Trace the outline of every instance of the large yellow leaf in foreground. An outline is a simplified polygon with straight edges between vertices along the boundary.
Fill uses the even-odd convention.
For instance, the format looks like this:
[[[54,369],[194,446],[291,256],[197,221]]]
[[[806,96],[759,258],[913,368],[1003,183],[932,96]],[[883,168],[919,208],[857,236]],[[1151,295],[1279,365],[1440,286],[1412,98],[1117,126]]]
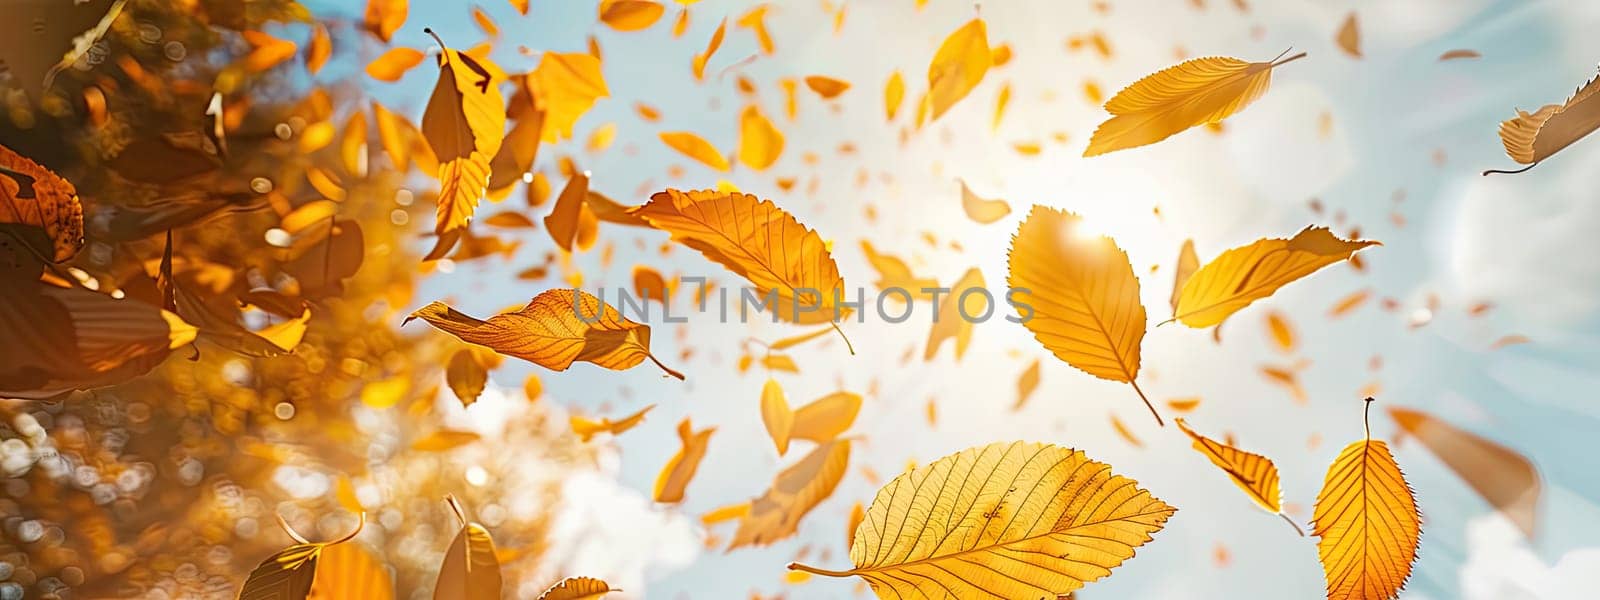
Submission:
[[[1530,165],[1518,171],[1491,170],[1484,173],[1518,173],[1529,169],[1600,128],[1600,99],[1595,92],[1600,92],[1600,77],[1595,77],[1579,88],[1565,103],[1545,105],[1533,113],[1518,110],[1518,116],[1500,123],[1499,134],[1506,152],[1516,163]]]
[[[1176,423],[1180,429],[1193,440],[1193,448],[1205,456],[1216,466],[1228,474],[1231,480],[1264,510],[1280,516],[1303,536],[1303,532],[1295,522],[1282,512],[1279,471],[1272,461],[1264,456],[1241,450],[1201,435],[1192,430],[1183,419],[1179,418]]]
[[[1314,508],[1314,533],[1318,538],[1319,556],[1325,572],[1329,600],[1389,600],[1396,597],[1411,573],[1420,539],[1420,515],[1410,487],[1385,442],[1371,439],[1369,430],[1367,438],[1346,446],[1329,469]]]
[[[1357,251],[1379,243],[1374,241],[1340,239],[1324,227],[1308,227],[1289,239],[1273,238],[1263,239],[1248,245],[1228,250],[1196,271],[1185,283],[1176,305],[1174,319],[1192,327],[1201,328],[1219,324],[1229,316],[1256,301],[1270,296],[1283,286],[1334,263],[1347,259]]]
[[[1190,60],[1147,76],[1130,85],[1106,102],[1105,109],[1113,116],[1098,127],[1084,153],[1086,157],[1155,143],[1195,126],[1219,122],[1243,109],[1264,94],[1270,86],[1272,69],[1307,55],[1301,53],[1287,58],[1255,63],[1227,57],[1207,57]]]
[[[623,370],[636,366],[648,358],[672,376],[683,379],[683,375],[662,365],[649,351],[650,327],[622,317],[616,309],[581,291],[555,288],[541,293],[520,310],[496,315],[485,321],[459,312],[441,302],[434,302],[412,313],[406,320],[421,318],[436,328],[467,342],[485,346],[499,353],[529,361],[554,371],[564,371],[574,362],[589,362],[608,369]]]
[[[1088,232],[1077,214],[1036,205],[1014,235],[1009,258],[1008,284],[1012,289],[1027,290],[1024,302],[1033,308],[1032,316],[1023,315],[1023,323],[1045,347],[1066,363],[1097,377],[1131,384],[1160,424],[1161,418],[1136,383],[1140,362],[1140,347],[1146,328],[1146,312],[1139,299],[1139,284],[1127,257],[1111,238]]]
[[[1060,597],[1106,575],[1129,558],[1161,528],[1176,509],[1156,499],[1130,479],[1112,473],[1109,466],[1089,459],[1081,452],[1048,444],[1011,442],[969,449],[900,475],[880,490],[855,533],[850,554],[854,569],[835,572],[792,563],[789,568],[827,576],[861,576],[881,598],[1035,599]]]
[[[483,63],[470,55],[449,48],[435,36],[441,47],[439,76],[422,120],[422,132],[439,163],[437,174],[440,184],[435,232],[439,239],[424,260],[436,260],[446,255],[461,237],[474,213],[479,199],[486,193],[490,172],[490,161],[500,148],[505,131],[504,100],[496,84],[501,76],[497,67]]]
[[[850,314],[835,301],[845,298],[843,280],[827,246],[820,236],[770,201],[748,194],[707,190],[685,192],[670,189],[653,195],[648,203],[631,209],[630,213],[642,218],[654,228],[669,232],[674,240],[701,252],[707,258],[750,281],[764,298],[774,294],[776,301],[771,309],[777,318],[799,324],[831,323]]]

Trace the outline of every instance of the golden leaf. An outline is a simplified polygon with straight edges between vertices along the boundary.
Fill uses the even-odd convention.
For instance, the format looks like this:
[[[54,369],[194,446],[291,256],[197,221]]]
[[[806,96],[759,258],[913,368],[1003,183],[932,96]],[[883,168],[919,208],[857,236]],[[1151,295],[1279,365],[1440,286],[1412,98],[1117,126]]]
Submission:
[[[499,27],[485,11],[480,6],[473,6],[471,13],[473,19],[480,29],[484,31],[486,35],[492,38],[499,34]]]
[[[670,375],[683,380],[683,375],[662,365],[649,353],[650,327],[622,317],[613,307],[602,303],[592,295],[577,290],[553,289],[541,293],[520,310],[496,315],[485,321],[461,313],[440,302],[434,302],[412,313],[405,322],[419,317],[436,328],[469,343],[482,345],[499,353],[522,359],[555,371],[565,371],[574,362],[589,362],[608,369],[621,370],[636,366],[648,358]]]
[[[536,108],[544,113],[542,142],[553,143],[572,137],[575,124],[600,98],[609,97],[609,89],[602,73],[600,59],[588,53],[567,53],[545,52],[535,70],[523,78],[523,83],[536,103]]]
[[[1084,153],[1086,157],[1155,143],[1195,126],[1218,123],[1248,106],[1268,90],[1273,68],[1306,56],[1302,53],[1268,62],[1252,63],[1229,57],[1209,57],[1190,60],[1145,77],[1123,89],[1105,104],[1105,109],[1113,116],[1098,127]]]
[[[1040,380],[1040,367],[1042,362],[1038,359],[1034,359],[1019,377],[1017,383],[1017,398],[1013,406],[1013,411],[1020,410],[1038,387]]]
[[[726,17],[720,23],[710,39],[704,52],[696,54],[693,58],[691,66],[695,81],[703,81],[707,62],[719,49],[725,35],[726,23]]]
[[[839,306],[844,284],[829,250],[820,236],[771,202],[749,194],[705,190],[685,192],[670,189],[652,195],[649,202],[629,211],[655,228],[671,233],[673,240],[699,251],[707,258],[750,281],[770,305],[776,318],[799,324],[833,323],[835,318],[842,318],[850,312]]]
[[[316,75],[326,63],[332,52],[332,45],[330,35],[325,25],[318,23],[312,28],[312,36],[307,49],[306,63],[308,74]]]
[[[598,422],[575,415],[569,416],[569,423],[572,431],[580,437],[580,441],[587,442],[595,435],[602,432],[618,435],[627,431],[641,423],[646,414],[657,405],[652,404],[623,418],[614,421],[608,418],[603,418]]]
[[[596,600],[611,592],[618,592],[623,590],[610,587],[605,581],[588,577],[569,577],[552,586],[539,596],[537,600]]]
[[[1600,100],[1591,103],[1600,91],[1600,75],[1583,84],[1564,104],[1548,104],[1531,114],[1520,110],[1517,117],[1501,122],[1499,134],[1507,155],[1518,163],[1530,166],[1514,171],[1489,170],[1483,174],[1524,172],[1600,128]]]
[[[730,166],[726,157],[710,143],[692,132],[679,132],[662,132],[658,134],[660,140],[668,146],[688,157],[697,161],[715,170],[725,172],[729,170]]]
[[[905,92],[905,86],[903,78],[899,71],[895,71],[886,82],[884,96],[886,114],[886,118],[892,122],[903,100]]]
[[[740,518],[749,513],[750,504],[747,501],[741,503],[720,507],[708,512],[701,516],[701,522],[705,525],[711,525]]]
[[[993,312],[992,300],[986,293],[969,293],[969,290],[980,292],[985,291],[985,284],[981,271],[971,267],[950,289],[950,294],[935,315],[925,347],[924,360],[931,361],[944,341],[955,338],[955,359],[960,362],[970,342],[974,321]]]
[[[1360,28],[1356,13],[1352,11],[1346,17],[1335,36],[1335,43],[1349,56],[1356,58],[1362,58]]]
[[[998,131],[999,127],[1009,103],[1011,95],[1011,86],[1008,81],[1001,88],[996,97],[995,106],[991,122],[991,131]]]
[[[981,224],[992,223],[1010,214],[1011,210],[1009,203],[1002,199],[986,199],[975,194],[964,181],[958,180],[961,189],[962,205],[964,211],[970,219]]]
[[[1181,294],[1186,283],[1199,268],[1200,264],[1192,239],[1186,239],[1181,247],[1177,262],[1174,271],[1174,282],[1169,302],[1175,316]]]
[[[677,427],[677,432],[680,439],[681,447],[664,466],[655,483],[653,497],[656,502],[667,503],[681,502],[687,485],[692,481],[700,463],[706,453],[710,437],[715,431],[714,426],[697,432],[693,431],[689,419],[685,418]]]
[[[502,591],[502,576],[493,540],[485,526],[467,520],[459,503],[453,496],[446,499],[462,526],[448,548],[440,568],[434,591],[434,600],[500,600]]]
[[[1442,53],[1438,59],[1441,62],[1450,60],[1465,59],[1472,59],[1481,58],[1481,53],[1477,51],[1469,49],[1454,49]]]
[[[374,79],[387,82],[394,82],[400,80],[408,71],[421,63],[424,58],[424,54],[416,49],[402,47],[390,49],[366,65],[366,73]]]
[[[1513,522],[1531,541],[1537,532],[1538,508],[1542,485],[1539,474],[1533,463],[1519,452],[1493,441],[1457,427],[1430,414],[1391,406],[1387,412],[1404,433],[1414,437],[1491,505]]]
[[[1058,358],[1087,373],[1103,379],[1130,383],[1160,424],[1161,418],[1136,382],[1140,364],[1140,346],[1146,330],[1146,314],[1139,298],[1139,284],[1127,257],[1111,238],[1087,232],[1081,217],[1072,213],[1036,205],[1014,235],[1009,258],[1008,286],[1028,290],[1028,304],[1033,307],[1032,316],[1023,322],[1038,341]]]
[[[1366,439],[1354,442],[1345,447],[1330,467],[1314,508],[1314,535],[1318,537],[1319,557],[1326,573],[1328,600],[1390,600],[1396,597],[1410,575],[1420,538],[1420,515],[1411,489],[1385,442],[1371,439],[1369,427]],[[1373,400],[1369,397],[1366,401],[1368,410]]]
[[[842,391],[832,393],[805,405],[794,411],[790,437],[794,439],[804,439],[824,444],[835,439],[852,425],[862,404],[861,395]]]
[[[411,163],[411,150],[415,139],[420,135],[413,124],[374,101],[372,105],[375,124],[379,134],[380,142],[393,167],[403,173],[409,170]]]
[[[435,228],[438,240],[424,260],[438,260],[452,249],[467,227],[479,201],[486,191],[490,172],[490,160],[500,149],[505,129],[504,100],[496,84],[498,69],[466,54],[447,47],[435,36],[441,48],[439,77],[422,120],[421,131],[439,164],[437,176],[441,183]]]
[[[1138,488],[1135,481],[1112,473],[1109,466],[1089,459],[1080,451],[1045,444],[1014,442],[971,448],[900,475],[879,491],[855,533],[850,555],[854,569],[834,572],[793,563],[788,568],[831,577],[861,576],[881,598],[915,597],[1011,600],[1062,596],[1109,574],[1159,531],[1176,510]]]
[[[516,113],[514,125],[506,135],[500,148],[490,161],[490,177],[486,187],[493,192],[507,193],[512,185],[521,182],[536,161],[544,133],[545,111],[529,109]],[[517,92],[512,101],[513,107],[526,98],[526,92],[523,88]]]
[[[237,596],[238,600],[304,600],[314,598],[342,598],[333,594],[344,588],[345,577],[352,577],[348,582],[353,583],[375,577],[381,577],[383,584],[387,584],[387,573],[369,556],[365,557],[366,569],[353,573],[348,571],[359,558],[353,555],[334,556],[334,570],[328,572],[320,563],[325,552],[354,538],[366,524],[364,512],[355,530],[343,537],[324,543],[310,542],[296,532],[279,516],[279,523],[297,543],[263,560],[248,576]],[[377,595],[385,588],[376,587],[372,597],[379,600],[386,596]],[[388,588],[389,593],[392,598],[392,588]]]
[[[936,53],[929,67],[927,100],[931,114],[929,120],[936,120],[980,83],[991,65],[993,59],[987,40],[986,24],[981,18],[974,18],[946,38]]]
[[[814,75],[804,77],[804,81],[805,85],[824,99],[832,99],[848,90],[851,86],[848,82],[831,77]]]
[[[386,43],[390,41],[394,32],[398,31],[407,19],[409,7],[409,0],[368,0],[364,13],[363,23],[365,28]]]
[[[834,440],[820,445],[798,462],[779,473],[768,490],[761,496],[752,501],[749,513],[742,517],[728,549],[751,545],[764,546],[789,537],[795,533],[801,519],[821,502],[831,495],[846,471],[850,452],[850,440]]]
[[[354,598],[365,600],[393,600],[395,596],[392,578],[386,566],[357,542],[328,545],[320,552],[316,562],[316,577],[307,600],[346,600]]]
[[[777,161],[784,148],[784,136],[760,110],[756,105],[752,104],[742,110],[740,116],[740,131],[738,151],[739,162],[757,171],[765,170]]]
[[[776,49],[766,26],[765,17],[771,5],[767,4],[759,4],[749,10],[735,21],[737,26],[751,29],[756,36],[763,54],[771,55]]]
[[[652,25],[663,15],[665,8],[657,2],[646,0],[602,0],[598,7],[600,21],[618,31],[635,31],[645,29]]]
[[[1281,517],[1303,536],[1305,534],[1295,522],[1282,512],[1278,469],[1272,461],[1264,456],[1245,451],[1203,436],[1190,429],[1184,419],[1179,418],[1174,420],[1181,431],[1192,439],[1194,449],[1204,455],[1216,466],[1225,472],[1235,484],[1263,509]]]
[[[454,352],[447,365],[446,374],[446,382],[463,406],[471,406],[484,391],[488,378],[487,369],[477,359],[471,350],[464,348]]]
[[[62,263],[74,257],[84,244],[83,208],[73,184],[46,168],[0,144],[0,250],[9,249],[12,239],[42,263]],[[6,258],[4,253],[0,253],[0,259]]]
[[[783,390],[776,380],[769,378],[763,386],[760,399],[760,411],[764,425],[780,456],[786,454],[796,418],[795,413],[790,409]]]
[[[341,161],[347,173],[360,177],[366,177],[368,169],[367,127],[365,113],[357,111],[351,114],[341,135],[339,148]]]
[[[1280,311],[1269,311],[1266,316],[1267,326],[1272,340],[1277,349],[1285,353],[1291,353],[1295,350],[1297,343],[1294,329],[1285,316]]]
[[[1339,261],[1347,259],[1357,251],[1379,243],[1365,240],[1342,240],[1325,228],[1308,227],[1290,239],[1270,238],[1228,250],[1196,271],[1183,286],[1173,318],[1191,327],[1202,328],[1219,324],[1229,316],[1256,301],[1270,296],[1283,286]]]
[[[558,246],[564,250],[570,252],[578,232],[581,213],[588,194],[589,179],[587,171],[573,174],[558,197],[551,213],[544,218],[544,225]]]
[[[475,432],[455,430],[441,429],[415,441],[410,446],[414,450],[433,452],[442,452],[469,444],[480,440],[481,436]]]

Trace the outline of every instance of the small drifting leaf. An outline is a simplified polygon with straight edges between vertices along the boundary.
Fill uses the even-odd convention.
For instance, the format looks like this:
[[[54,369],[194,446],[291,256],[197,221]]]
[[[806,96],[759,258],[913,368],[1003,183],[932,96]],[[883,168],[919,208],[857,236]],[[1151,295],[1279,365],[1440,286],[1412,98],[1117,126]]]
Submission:
[[[539,596],[537,600],[597,600],[609,593],[623,591],[616,588],[612,588],[604,581],[588,577],[570,577],[559,582],[548,589]]]
[[[1183,289],[1189,279],[1200,266],[1199,260],[1192,239],[1186,239],[1181,247],[1178,259],[1174,271],[1174,283],[1169,302],[1175,316],[1179,301]]]
[[[598,8],[600,21],[618,31],[635,31],[645,29],[654,24],[664,13],[665,7],[657,2],[646,0],[602,0]]]
[[[462,526],[447,550],[436,581],[434,600],[500,600],[503,585],[500,565],[490,533],[483,525],[467,520],[459,503],[453,496],[446,499]]]
[[[364,13],[363,22],[364,28],[386,43],[390,41],[393,35],[406,21],[409,9],[409,0],[368,0]]]
[[[1331,319],[1336,319],[1344,316],[1360,307],[1370,298],[1371,294],[1370,290],[1363,289],[1352,293],[1339,300],[1328,310],[1328,317]]]
[[[960,361],[970,343],[973,329],[973,320],[994,310],[987,293],[967,293],[971,291],[981,292],[986,288],[981,271],[971,267],[950,289],[950,294],[935,315],[925,346],[924,361],[932,361],[945,340],[954,338],[955,342],[955,360]]]
[[[724,17],[710,39],[704,52],[696,54],[693,58],[691,65],[693,74],[696,81],[703,81],[704,73],[707,63],[720,47],[724,38],[726,26],[726,20]]]
[[[1200,328],[1217,325],[1237,311],[1276,292],[1279,288],[1334,263],[1347,259],[1361,249],[1379,244],[1374,241],[1340,239],[1324,227],[1308,227],[1290,239],[1268,238],[1226,251],[1202,267],[1185,283],[1173,318],[1191,327]]]
[[[1263,509],[1284,518],[1303,536],[1304,532],[1282,510],[1278,468],[1271,460],[1263,456],[1241,450],[1201,435],[1189,428],[1184,419],[1180,418],[1175,421],[1181,431],[1192,439],[1194,448],[1227,474],[1232,481]]]
[[[1017,398],[1013,406],[1012,411],[1020,410],[1038,387],[1040,380],[1040,366],[1042,362],[1038,359],[1034,359],[1019,377],[1017,383]]]
[[[1444,52],[1438,59],[1441,62],[1450,60],[1467,59],[1472,59],[1481,58],[1482,54],[1477,51],[1469,49],[1455,49]]]
[[[993,57],[987,41],[986,23],[981,19],[975,18],[954,32],[944,40],[931,62],[928,72],[928,107],[931,112],[929,120],[936,120],[965,96],[981,82],[993,62]]]
[[[1516,334],[1510,334],[1497,339],[1490,345],[1490,350],[1498,350],[1509,346],[1530,343],[1531,339],[1524,335]]]
[[[1352,11],[1347,16],[1340,26],[1335,38],[1336,44],[1348,55],[1355,58],[1362,58],[1360,26],[1356,13]]]
[[[558,197],[551,213],[544,218],[544,224],[557,246],[566,252],[571,252],[579,230],[579,223],[589,191],[589,177],[587,171],[573,174]]]
[[[439,162],[437,174],[440,184],[435,232],[439,239],[424,260],[436,260],[445,256],[463,235],[480,199],[486,191],[490,173],[490,160],[500,148],[505,131],[504,100],[496,84],[498,68],[486,65],[470,55],[449,48],[436,38],[441,48],[439,76],[423,117],[422,134]]]
[[[830,394],[801,407],[793,412],[793,422],[789,438],[809,440],[820,444],[834,440],[852,425],[862,404],[861,395],[843,391]]]
[[[1296,348],[1296,336],[1293,328],[1288,321],[1285,315],[1278,311],[1271,311],[1266,314],[1267,326],[1271,339],[1278,351],[1285,353],[1293,353]]]
[[[332,52],[331,39],[326,25],[319,23],[312,28],[312,36],[307,49],[306,62],[307,70],[310,75],[316,75],[326,63]]]
[[[704,458],[711,435],[715,432],[715,427],[693,432],[689,419],[685,418],[677,427],[677,431],[681,446],[677,453],[669,459],[656,479],[653,495],[654,501],[662,503],[674,503],[681,502],[686,488],[694,477],[700,462]]]
[[[971,191],[970,187],[963,181],[958,181],[961,189],[962,207],[967,216],[974,221],[981,224],[992,223],[1010,214],[1011,210],[1009,203],[1002,199],[987,199],[979,196]]]
[[[471,406],[485,389],[488,377],[487,370],[477,359],[472,350],[464,348],[454,353],[449,361],[446,371],[447,383],[463,406]]]
[[[884,97],[886,114],[886,118],[891,121],[894,119],[903,100],[905,92],[905,86],[904,81],[899,71],[895,71],[886,82]]]
[[[441,429],[415,441],[411,445],[411,449],[426,452],[441,452],[460,447],[480,440],[481,436],[477,432]]]
[[[774,44],[766,25],[765,19],[767,12],[770,8],[770,4],[758,4],[736,20],[736,26],[751,29],[756,37],[763,54],[770,55],[774,53],[775,49]]]
[[[777,161],[784,148],[784,136],[760,110],[755,104],[744,107],[740,115],[740,131],[738,151],[738,162],[758,171],[765,170]]]
[[[760,401],[761,416],[766,429],[780,456],[786,454],[795,421],[795,414],[789,407],[783,390],[776,380],[769,378],[763,386]]]
[[[543,143],[554,143],[572,137],[575,124],[599,99],[609,96],[609,89],[602,73],[600,59],[588,53],[566,53],[546,52],[533,72],[523,78],[523,83],[532,98],[536,99],[538,109],[544,113],[541,131]]]
[[[1210,57],[1191,60],[1147,76],[1123,89],[1105,104],[1105,110],[1113,116],[1098,127],[1084,153],[1086,157],[1152,144],[1193,127],[1218,123],[1250,105],[1268,90],[1274,68],[1307,56],[1302,53],[1272,61],[1253,63],[1226,57]]]
[[[726,172],[731,169],[727,159],[717,148],[701,137],[690,132],[677,131],[679,132],[662,132],[658,134],[659,139],[670,148],[717,171]]]
[[[596,421],[575,415],[569,416],[569,425],[573,432],[579,436],[581,442],[588,442],[596,435],[602,432],[618,435],[631,429],[641,423],[647,413],[657,405],[652,404],[636,412],[617,420],[606,418]]]
[[[845,92],[850,88],[850,84],[845,81],[830,77],[813,75],[804,78],[804,82],[807,87],[824,99],[832,99]]]

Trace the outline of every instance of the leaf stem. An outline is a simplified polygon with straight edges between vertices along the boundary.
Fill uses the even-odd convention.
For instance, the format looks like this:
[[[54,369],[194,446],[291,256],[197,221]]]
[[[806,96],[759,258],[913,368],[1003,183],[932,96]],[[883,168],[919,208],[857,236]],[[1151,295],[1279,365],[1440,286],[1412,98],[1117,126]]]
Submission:
[[[856,354],[849,339],[838,325],[836,321],[830,321],[829,323],[833,330],[837,332],[847,345],[847,348],[852,356]]]
[[[687,379],[683,373],[682,373],[666,366],[657,359],[651,354],[647,353],[646,356],[657,366],[670,375],[682,381]]]
[[[1376,400],[1372,397],[1368,397],[1363,401],[1365,402],[1363,419],[1366,438],[1369,442],[1371,438],[1370,425],[1370,407]]]
[[[446,501],[449,506],[460,523],[462,527],[466,526],[468,522],[465,516],[463,508],[457,498],[452,494],[447,494]]]
[[[366,511],[361,511],[358,516],[358,522],[353,531],[337,539],[326,543],[326,545],[330,545],[342,543],[350,540],[354,538],[363,530],[366,523]]]
[[[282,528],[291,539],[300,544],[310,544],[311,542],[296,531],[281,514],[275,514],[278,525]]]
[[[1276,59],[1269,65],[1274,68],[1309,56],[1307,52],[1302,52],[1286,58]]]
[[[1486,170],[1482,172],[1482,176],[1487,176],[1491,174],[1518,174],[1526,172],[1530,170],[1539,164],[1539,162],[1535,162],[1521,169],[1513,170],[1502,170],[1496,169]]]
[[[448,50],[448,47],[436,33],[429,27],[425,27],[424,32],[433,37],[438,44],[442,50]]]
[[[1128,382],[1138,395],[1144,402],[1156,420],[1159,426],[1164,427],[1164,422],[1159,414],[1151,402],[1133,379]]]
[[[1283,520],[1291,525],[1299,535],[1301,537],[1305,537],[1306,535],[1303,529],[1292,519],[1287,515],[1281,512],[1277,513]]]
[[[790,562],[786,568],[790,570],[801,571],[817,575],[829,577],[848,577],[853,575],[854,573],[847,571],[836,571],[817,568],[795,562]]]

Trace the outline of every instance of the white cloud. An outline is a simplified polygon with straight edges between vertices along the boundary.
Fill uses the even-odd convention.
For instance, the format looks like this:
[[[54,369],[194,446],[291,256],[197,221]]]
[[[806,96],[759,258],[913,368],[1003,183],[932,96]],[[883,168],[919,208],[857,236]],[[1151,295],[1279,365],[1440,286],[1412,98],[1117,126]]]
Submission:
[[[1468,557],[1459,571],[1459,581],[1464,600],[1580,600],[1594,597],[1593,590],[1600,586],[1600,548],[1586,548],[1569,551],[1552,565],[1545,564],[1530,548],[1515,525],[1496,513],[1470,520],[1467,529]]]

